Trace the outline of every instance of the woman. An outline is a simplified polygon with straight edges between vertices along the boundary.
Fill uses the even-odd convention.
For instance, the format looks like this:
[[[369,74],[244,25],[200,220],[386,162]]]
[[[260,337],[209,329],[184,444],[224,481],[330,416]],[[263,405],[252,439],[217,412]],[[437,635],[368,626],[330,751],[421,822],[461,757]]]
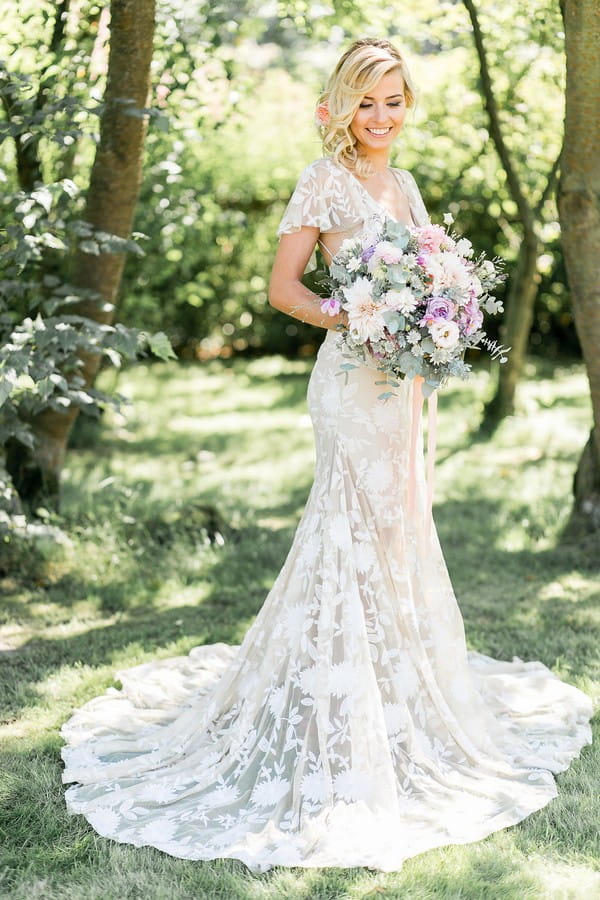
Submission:
[[[387,404],[379,400],[381,374],[368,364],[341,376],[336,329],[345,325],[343,314],[330,316],[300,279],[318,241],[329,259],[344,239],[384,216],[409,224],[423,225],[428,218],[414,180],[406,171],[389,168],[389,152],[415,96],[402,55],[387,41],[363,40],[354,44],[337,64],[320,108],[326,157],[311,164],[302,174],[280,226],[281,241],[273,268],[270,296],[273,305],[306,322],[329,329],[310,379],[308,398],[315,431],[317,458],[314,484],[287,560],[240,649],[219,645],[195,649],[188,657],[143,665],[117,674],[124,686],[86,704],[64,727],[65,782],[79,782],[66,792],[69,811],[84,814],[98,832],[121,842],[156,847],[172,855],[192,859],[236,857],[258,872],[274,865],[370,867],[397,871],[405,859],[435,846],[473,841],[516,822],[548,803],[557,793],[552,773],[564,770],[590,738],[591,703],[580,691],[559,681],[541,663],[499,662],[466,650],[463,625],[425,499],[422,457],[409,466],[413,383],[406,379]]]

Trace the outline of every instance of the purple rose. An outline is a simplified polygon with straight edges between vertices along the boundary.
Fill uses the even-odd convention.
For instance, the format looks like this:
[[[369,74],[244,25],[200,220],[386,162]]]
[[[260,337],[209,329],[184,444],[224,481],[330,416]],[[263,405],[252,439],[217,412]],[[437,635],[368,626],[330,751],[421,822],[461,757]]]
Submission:
[[[426,311],[426,316],[437,319],[444,319],[448,320],[454,317],[456,310],[456,304],[446,299],[439,297],[433,297],[428,303]]]
[[[363,251],[361,256],[362,262],[367,262],[373,255],[376,249],[375,245],[373,245],[368,247]]]

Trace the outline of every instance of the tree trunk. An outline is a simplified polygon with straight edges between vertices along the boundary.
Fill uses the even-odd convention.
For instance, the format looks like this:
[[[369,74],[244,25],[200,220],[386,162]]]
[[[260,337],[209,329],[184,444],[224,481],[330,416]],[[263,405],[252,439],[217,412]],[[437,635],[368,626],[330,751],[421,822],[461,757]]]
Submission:
[[[538,202],[534,206],[526,196],[524,186],[506,142],[495,93],[482,30],[475,0],[462,0],[471,22],[475,47],[478,58],[483,98],[489,122],[489,131],[506,176],[508,190],[517,207],[523,230],[523,239],[515,273],[507,299],[504,325],[502,331],[502,343],[511,349],[507,362],[499,366],[499,374],[495,394],[485,408],[480,430],[486,432],[492,432],[503,418],[513,412],[517,386],[523,371],[528,340],[533,318],[539,280],[537,266],[539,243],[536,231],[545,203],[554,189],[560,157],[555,160]]]
[[[580,460],[574,482],[574,506],[568,531],[582,529],[600,532],[600,117],[597,112],[600,99],[600,7],[597,0],[564,0],[562,6],[565,25],[567,69],[565,139],[558,202],[566,267],[573,305],[575,322],[589,381],[592,402],[593,428]]]
[[[144,144],[148,117],[142,113],[148,102],[154,31],[155,0],[111,0],[111,35],[107,83],[100,126],[100,139],[91,173],[84,219],[99,230],[125,238],[130,236],[141,181]],[[36,445],[33,451],[20,445],[10,447],[8,467],[21,498],[33,509],[41,504],[57,506],[60,478],[69,434],[78,411],[75,407],[62,412],[50,409],[37,416],[32,424]],[[95,255],[77,251],[72,282],[78,287],[97,292],[101,301],[83,301],[69,310],[102,323],[111,323],[125,260],[124,253],[102,253]],[[94,383],[100,362],[98,355],[82,355],[82,373],[88,386]]]
[[[499,366],[498,380],[494,396],[485,406],[482,430],[493,430],[500,420],[514,412],[515,397],[517,386],[523,374],[529,335],[533,321],[535,301],[539,284],[538,263],[539,243],[536,234],[532,232],[525,236],[521,244],[516,269],[512,278],[506,304],[505,318],[501,331],[501,344],[511,350],[507,354],[507,361]]]

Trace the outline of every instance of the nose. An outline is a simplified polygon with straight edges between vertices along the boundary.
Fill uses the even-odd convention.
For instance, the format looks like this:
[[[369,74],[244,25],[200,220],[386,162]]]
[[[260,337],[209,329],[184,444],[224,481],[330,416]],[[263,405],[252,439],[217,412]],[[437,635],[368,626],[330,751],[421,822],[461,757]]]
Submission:
[[[387,110],[384,104],[374,104],[373,110],[373,114],[372,119],[377,123],[385,123],[388,117],[387,114]]]

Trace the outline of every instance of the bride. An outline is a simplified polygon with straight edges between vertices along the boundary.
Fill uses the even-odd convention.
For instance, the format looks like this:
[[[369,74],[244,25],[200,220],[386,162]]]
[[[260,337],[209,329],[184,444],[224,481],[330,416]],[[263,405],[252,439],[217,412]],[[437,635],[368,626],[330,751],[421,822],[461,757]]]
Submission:
[[[191,859],[238,858],[257,872],[275,865],[400,868],[404,860],[436,846],[472,842],[521,820],[550,802],[557,792],[553,774],[564,770],[591,739],[589,699],[538,662],[500,661],[467,650],[462,621],[427,504],[422,454],[408,465],[414,382],[405,379],[388,403],[379,399],[381,373],[368,364],[341,375],[336,329],[344,326],[344,313],[332,316],[300,279],[318,241],[329,259],[347,236],[357,234],[378,216],[418,226],[429,221],[416,184],[408,171],[388,167],[390,149],[415,98],[404,58],[389,41],[364,39],[353,44],[339,61],[318,109],[325,154],[303,171],[279,228],[281,239],[273,268],[269,299],[276,308],[327,331],[309,382],[308,401],[315,432],[316,462],[314,483],[286,562],[240,648],[221,644],[195,648],[188,656],[149,663],[116,673],[123,686],[85,704],[62,728],[68,811],[84,815],[98,833],[119,842],[153,846],[173,856]]]

